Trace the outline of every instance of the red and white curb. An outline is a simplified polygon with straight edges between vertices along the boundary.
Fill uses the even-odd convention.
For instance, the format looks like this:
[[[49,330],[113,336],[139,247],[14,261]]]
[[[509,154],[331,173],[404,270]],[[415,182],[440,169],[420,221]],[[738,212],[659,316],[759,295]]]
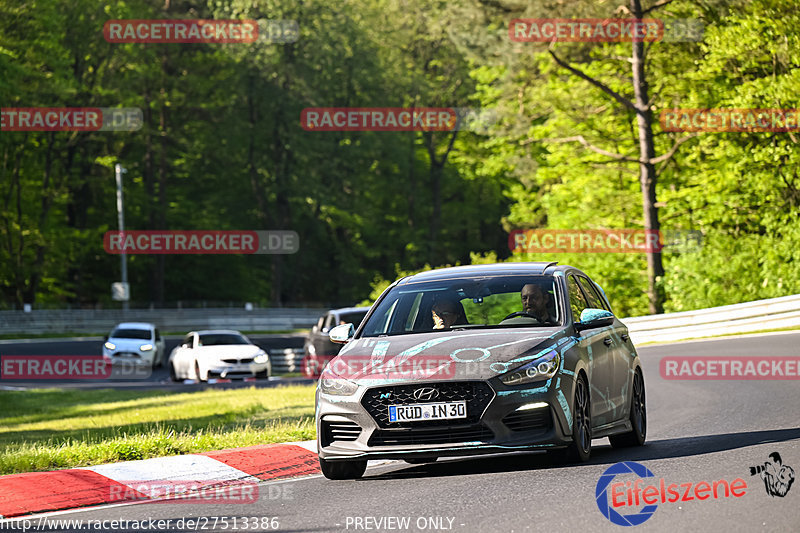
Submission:
[[[0,476],[0,519],[36,513],[105,504],[152,499],[142,489],[143,485],[162,486],[182,482],[196,489],[244,483],[255,484],[261,481],[296,477],[319,473],[319,467],[315,440],[293,443],[273,444],[109,464],[89,467],[46,472],[35,472]]]

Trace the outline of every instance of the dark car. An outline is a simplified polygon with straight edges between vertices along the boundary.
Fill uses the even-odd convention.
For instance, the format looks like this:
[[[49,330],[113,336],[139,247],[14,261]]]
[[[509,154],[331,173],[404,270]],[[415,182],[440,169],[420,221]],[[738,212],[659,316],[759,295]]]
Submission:
[[[334,480],[363,476],[368,459],[400,458],[412,463],[432,461],[439,457],[526,450],[544,450],[569,461],[588,461],[592,439],[608,437],[614,447],[643,445],[646,435],[645,388],[640,360],[624,326],[613,314],[603,290],[578,269],[555,263],[507,263],[438,269],[396,280],[380,297],[357,329],[351,323],[333,328],[329,337],[347,344],[323,372],[316,390],[316,416],[319,458],[323,475]]]
[[[319,377],[323,369],[339,352],[342,346],[331,341],[328,333],[334,327],[341,324],[351,323],[358,326],[370,308],[366,307],[349,307],[329,311],[318,320],[309,333],[304,344],[304,354],[303,371],[306,376],[313,377]]]

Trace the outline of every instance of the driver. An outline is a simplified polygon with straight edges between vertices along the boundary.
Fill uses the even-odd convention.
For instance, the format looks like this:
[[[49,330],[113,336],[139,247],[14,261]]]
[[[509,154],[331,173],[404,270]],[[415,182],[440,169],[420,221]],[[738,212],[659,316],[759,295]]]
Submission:
[[[521,294],[521,299],[524,312],[533,316],[542,323],[551,323],[555,322],[555,318],[550,315],[549,310],[549,306],[551,297],[549,293],[545,291],[537,284],[527,284],[522,287]]]

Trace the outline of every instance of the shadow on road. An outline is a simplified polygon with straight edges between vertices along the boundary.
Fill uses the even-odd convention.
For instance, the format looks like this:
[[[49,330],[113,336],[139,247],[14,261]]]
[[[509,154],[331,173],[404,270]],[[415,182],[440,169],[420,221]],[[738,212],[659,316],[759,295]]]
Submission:
[[[644,447],[621,449],[615,449],[607,445],[593,448],[591,461],[581,464],[559,464],[555,458],[545,453],[518,453],[499,456],[475,457],[418,466],[372,476],[365,476],[361,481],[407,478],[444,477],[570,467],[577,467],[602,464],[611,464],[623,461],[640,461],[694,456],[748,447],[768,443],[774,443],[800,439],[800,427],[791,429],[769,430],[736,433],[732,433],[648,441]]]

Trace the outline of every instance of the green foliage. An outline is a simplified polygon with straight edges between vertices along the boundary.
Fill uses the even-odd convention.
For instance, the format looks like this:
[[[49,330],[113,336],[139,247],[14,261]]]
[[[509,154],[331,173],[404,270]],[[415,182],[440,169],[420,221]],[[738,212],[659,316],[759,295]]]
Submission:
[[[546,44],[509,42],[506,24],[513,17],[611,17],[616,5],[610,2],[487,3],[477,0],[345,1],[235,0],[202,4],[117,0],[104,5],[85,0],[22,4],[0,0],[0,101],[4,107],[53,106],[139,107],[146,121],[137,133],[1,132],[0,137],[0,309],[31,302],[39,306],[111,306],[109,284],[118,279],[119,259],[103,251],[102,234],[116,228],[113,163],[124,164],[127,229],[292,229],[301,236],[300,252],[289,256],[169,255],[128,257],[133,299],[142,304],[201,300],[338,306],[372,302],[397,276],[446,265],[513,260],[557,260],[580,268],[603,285],[619,315],[643,314],[647,310],[645,257],[637,254],[577,254],[511,255],[506,236],[514,228],[642,228],[643,220],[638,164],[609,158],[568,139],[581,135],[594,146],[628,156],[638,156],[637,116],[586,81],[555,65]],[[796,133],[704,133],[682,144],[660,174],[657,193],[663,229],[701,230],[706,239],[700,252],[664,255],[666,310],[681,310],[800,292],[798,269],[800,185]],[[707,24],[703,42],[655,43],[647,49],[647,74],[654,114],[671,107],[800,107],[800,16],[790,0],[698,3],[680,0],[655,10],[658,17],[699,18]],[[296,43],[153,45],[106,43],[100,30],[107,19],[194,18],[294,19],[301,31]],[[299,125],[304,107],[416,106],[471,107],[493,110],[497,121],[484,132],[308,132]],[[554,52],[627,98],[631,96],[630,43],[557,43]],[[666,154],[682,134],[664,132],[655,124],[656,154]]]

